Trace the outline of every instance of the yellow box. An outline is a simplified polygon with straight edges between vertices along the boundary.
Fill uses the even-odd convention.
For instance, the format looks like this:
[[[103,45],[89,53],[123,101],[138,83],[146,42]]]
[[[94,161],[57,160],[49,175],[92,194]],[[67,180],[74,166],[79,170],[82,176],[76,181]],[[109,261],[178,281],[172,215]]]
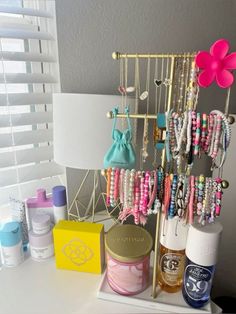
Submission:
[[[55,251],[55,255],[56,267],[62,269],[74,270],[82,272],[102,273],[104,264],[104,228],[103,224],[98,224],[94,223],[84,222],[69,221],[61,220],[55,226],[53,230]]]

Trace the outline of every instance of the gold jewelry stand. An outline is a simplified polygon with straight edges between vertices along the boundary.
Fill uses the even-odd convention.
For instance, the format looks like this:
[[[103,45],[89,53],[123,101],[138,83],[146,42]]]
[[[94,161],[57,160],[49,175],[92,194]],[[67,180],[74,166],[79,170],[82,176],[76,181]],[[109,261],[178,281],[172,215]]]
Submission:
[[[175,62],[176,58],[195,58],[195,53],[171,54],[125,54],[118,52],[113,52],[112,55],[113,59],[118,60],[122,58],[147,58],[145,59],[154,58],[171,58],[170,73],[170,83],[168,92],[167,107],[167,111],[171,110],[172,91],[173,85],[172,83],[174,78],[175,66]],[[156,218],[156,229],[155,236],[154,257],[153,274],[152,287],[152,297],[155,298],[157,297],[157,280],[158,262],[159,240],[160,231],[161,211],[158,211]],[[129,117],[139,119],[156,119],[158,115],[142,114],[130,114]],[[165,161],[166,153],[165,148],[162,150],[161,165],[165,170]],[[227,188],[229,185],[227,181],[223,179],[222,184],[222,188]],[[118,113],[117,116],[119,118],[124,118],[127,116],[122,113]],[[108,118],[113,118],[112,112],[108,112],[107,115]],[[227,102],[229,101],[230,89],[228,89],[227,94]],[[232,123],[234,122],[234,119],[229,116],[229,122]],[[189,108],[191,107],[191,103],[188,107]]]

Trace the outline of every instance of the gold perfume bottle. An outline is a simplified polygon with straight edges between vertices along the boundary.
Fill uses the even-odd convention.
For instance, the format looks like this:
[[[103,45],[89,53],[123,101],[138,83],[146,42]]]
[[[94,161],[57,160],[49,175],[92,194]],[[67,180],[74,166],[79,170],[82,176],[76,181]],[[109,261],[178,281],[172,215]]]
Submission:
[[[164,216],[162,216],[161,230],[160,243],[160,252],[158,262],[158,267],[157,280],[159,285],[161,289],[167,292],[172,293],[179,291],[181,289],[183,281],[183,276],[185,264],[185,249],[188,230],[188,225],[185,224],[183,220],[182,220],[177,217],[166,220]]]

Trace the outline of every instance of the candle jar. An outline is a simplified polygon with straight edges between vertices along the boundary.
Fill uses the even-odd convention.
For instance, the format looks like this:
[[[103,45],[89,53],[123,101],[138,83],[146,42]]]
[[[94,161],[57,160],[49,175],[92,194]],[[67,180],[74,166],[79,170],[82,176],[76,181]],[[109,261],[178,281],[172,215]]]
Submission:
[[[139,293],[146,289],[149,283],[150,254],[153,244],[152,236],[144,229],[140,227],[132,225],[119,225],[111,228],[108,232],[105,239],[107,262],[107,279],[110,286],[117,293],[124,295],[134,295]]]

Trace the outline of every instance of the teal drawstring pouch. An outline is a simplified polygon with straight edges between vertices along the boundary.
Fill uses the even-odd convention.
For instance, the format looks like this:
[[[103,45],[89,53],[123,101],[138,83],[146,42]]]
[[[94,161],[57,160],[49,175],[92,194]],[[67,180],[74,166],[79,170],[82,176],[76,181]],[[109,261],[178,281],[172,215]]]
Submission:
[[[118,108],[114,108],[113,111],[114,119],[112,131],[112,136],[113,142],[111,146],[107,152],[104,157],[104,167],[107,168],[112,168],[110,167],[129,169],[135,168],[136,157],[134,149],[131,142],[132,138],[132,132],[128,108],[124,109],[127,116],[128,128],[122,132],[116,128]]]

